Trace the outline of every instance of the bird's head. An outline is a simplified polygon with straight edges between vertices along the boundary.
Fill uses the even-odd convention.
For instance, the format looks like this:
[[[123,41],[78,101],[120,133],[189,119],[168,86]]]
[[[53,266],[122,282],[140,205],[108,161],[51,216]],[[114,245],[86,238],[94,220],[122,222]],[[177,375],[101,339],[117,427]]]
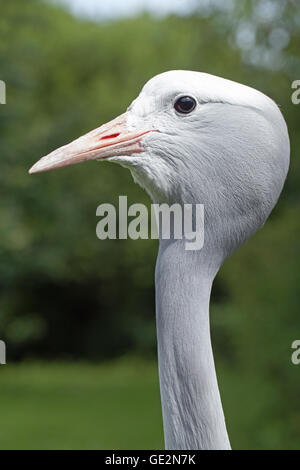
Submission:
[[[106,159],[120,164],[130,169],[135,180],[145,188],[155,202],[204,204],[206,225],[215,238],[221,238],[227,254],[243,242],[263,224],[274,206],[282,189],[289,165],[289,140],[285,122],[276,104],[261,92],[237,83],[204,73],[188,71],[169,71],[156,76],[147,82],[138,96],[123,115],[42,158],[31,168],[30,173],[45,171],[93,159]]]

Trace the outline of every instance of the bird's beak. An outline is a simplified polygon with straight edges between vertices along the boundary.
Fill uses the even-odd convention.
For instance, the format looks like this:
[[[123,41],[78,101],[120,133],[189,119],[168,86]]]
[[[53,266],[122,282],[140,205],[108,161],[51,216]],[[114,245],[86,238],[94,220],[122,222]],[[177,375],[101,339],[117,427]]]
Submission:
[[[107,123],[43,157],[30,168],[29,173],[36,173],[46,171],[71,165],[90,160],[121,156],[128,156],[143,152],[144,148],[141,141],[144,135],[155,129],[130,130],[127,123],[127,113],[125,113]]]

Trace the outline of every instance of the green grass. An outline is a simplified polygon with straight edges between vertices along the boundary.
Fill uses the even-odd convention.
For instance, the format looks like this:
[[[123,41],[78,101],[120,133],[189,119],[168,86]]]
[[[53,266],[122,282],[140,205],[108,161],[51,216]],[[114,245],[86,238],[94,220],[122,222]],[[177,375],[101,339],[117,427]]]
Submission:
[[[0,412],[1,416],[0,439],[0,449],[159,449],[163,448],[163,441],[157,367],[155,363],[126,358],[122,360],[99,365],[80,363],[24,363],[16,365],[8,364],[0,367]]]
[[[163,449],[163,439],[159,388],[156,362],[129,357],[101,364],[77,363],[41,363],[25,362],[0,366],[0,449]],[[273,380],[258,373],[258,364],[252,372],[248,367],[244,371],[238,370],[233,366],[228,367],[219,360],[217,369],[221,394],[231,443],[234,449],[299,449],[299,412],[297,391],[292,392],[287,389],[283,394],[276,378]],[[298,370],[293,365],[292,373],[297,374]]]

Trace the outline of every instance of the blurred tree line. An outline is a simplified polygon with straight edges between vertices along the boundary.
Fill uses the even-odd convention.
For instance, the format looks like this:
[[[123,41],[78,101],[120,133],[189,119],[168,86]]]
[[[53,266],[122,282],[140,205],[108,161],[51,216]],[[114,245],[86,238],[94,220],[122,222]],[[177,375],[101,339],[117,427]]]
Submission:
[[[187,69],[203,71],[241,82],[259,89],[273,98],[280,106],[288,124],[292,146],[292,163],[287,183],[279,203],[265,227],[224,265],[214,284],[212,311],[212,332],[217,366],[225,371],[220,383],[230,382],[223,392],[226,413],[226,390],[235,397],[237,405],[246,409],[253,389],[260,398],[253,407],[263,419],[270,413],[270,446],[282,430],[278,424],[284,415],[295,435],[300,421],[300,408],[297,402],[300,370],[290,362],[292,340],[300,338],[299,293],[299,215],[300,169],[298,155],[300,147],[300,107],[291,103],[291,82],[300,78],[300,18],[296,1],[231,1],[231,10],[212,6],[184,17],[154,18],[148,15],[110,22],[97,23],[75,18],[65,10],[38,0],[7,2],[0,0],[0,78],[7,84],[7,104],[0,106],[1,195],[0,212],[0,337],[8,343],[8,360],[30,358],[72,358],[101,359],[132,351],[153,355],[155,348],[154,266],[158,242],[125,240],[99,241],[96,237],[96,207],[104,201],[118,205],[118,195],[128,195],[128,202],[150,203],[147,196],[132,180],[128,171],[116,165],[94,162],[44,174],[28,176],[27,171],[32,164],[50,151],[123,112],[138,93],[145,82],[155,74],[171,69]],[[241,419],[248,419],[241,411]]]

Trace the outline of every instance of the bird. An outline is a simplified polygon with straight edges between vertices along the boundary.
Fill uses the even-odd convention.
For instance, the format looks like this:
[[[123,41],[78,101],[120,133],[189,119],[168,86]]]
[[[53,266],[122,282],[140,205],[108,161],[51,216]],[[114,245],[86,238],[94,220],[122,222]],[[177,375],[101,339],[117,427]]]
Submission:
[[[201,250],[185,250],[184,239],[160,239],[155,270],[155,294],[158,364],[165,447],[169,450],[230,450],[231,446],[227,431],[218,385],[211,341],[209,306],[213,281],[224,261],[263,226],[276,203],[282,190],[289,169],[290,147],[287,125],[277,104],[262,92],[240,83],[199,71],[171,70],[156,75],[145,84],[140,93],[123,114],[42,158],[30,169],[29,173],[37,173],[91,160],[106,160],[117,163],[130,170],[134,180],[144,188],[154,202],[160,204],[204,204],[204,243]]]

